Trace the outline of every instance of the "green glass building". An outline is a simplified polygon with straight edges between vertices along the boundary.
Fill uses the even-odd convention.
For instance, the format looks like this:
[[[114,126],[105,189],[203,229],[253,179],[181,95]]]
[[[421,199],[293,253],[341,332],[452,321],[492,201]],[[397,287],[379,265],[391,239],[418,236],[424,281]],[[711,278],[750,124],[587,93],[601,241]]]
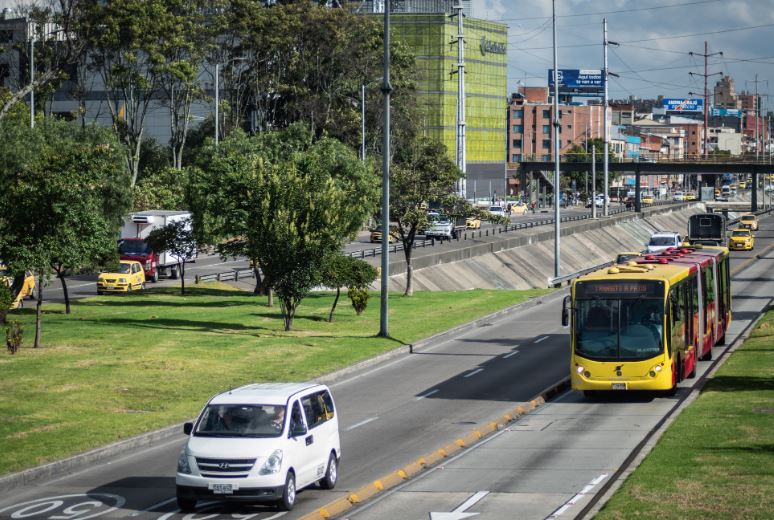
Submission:
[[[507,101],[507,25],[465,16],[463,33],[465,38],[465,71],[467,196],[486,196],[494,191],[498,196],[505,194],[506,179]],[[426,133],[444,143],[452,160],[456,158],[457,108],[458,79],[456,74],[457,64],[457,18],[449,16],[458,0],[406,0],[402,2],[392,2],[391,21],[393,37],[404,41],[415,54],[418,73],[417,82],[419,100],[425,110],[423,127]],[[360,12],[374,14],[384,9],[378,2],[364,2]],[[470,13],[470,2],[462,1],[466,14]]]

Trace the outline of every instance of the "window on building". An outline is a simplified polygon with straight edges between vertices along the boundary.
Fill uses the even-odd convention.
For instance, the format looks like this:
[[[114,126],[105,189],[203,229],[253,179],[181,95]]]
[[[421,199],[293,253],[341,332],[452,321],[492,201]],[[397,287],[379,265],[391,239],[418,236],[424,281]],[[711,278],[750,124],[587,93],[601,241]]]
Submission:
[[[516,148],[520,148],[522,145],[522,140],[520,139],[513,139],[512,142],[512,146]]]
[[[551,146],[551,140],[549,139],[544,139],[543,138],[542,143],[543,148],[550,148]]]
[[[550,134],[550,125],[542,125],[542,133],[545,134]]]
[[[572,129],[572,124],[568,124],[566,125],[568,129]]]
[[[523,125],[513,125],[512,130],[513,133],[523,133]]]
[[[512,114],[513,118],[519,119],[523,118],[524,113],[523,109],[518,109],[520,110],[513,110]]]
[[[511,161],[512,162],[521,162],[521,155],[519,154],[512,154]]]
[[[550,110],[543,110],[542,112],[543,118],[548,119],[550,118]]]
[[[547,155],[542,155],[542,161],[546,161],[546,162],[551,160],[551,155],[549,154],[545,154]]]

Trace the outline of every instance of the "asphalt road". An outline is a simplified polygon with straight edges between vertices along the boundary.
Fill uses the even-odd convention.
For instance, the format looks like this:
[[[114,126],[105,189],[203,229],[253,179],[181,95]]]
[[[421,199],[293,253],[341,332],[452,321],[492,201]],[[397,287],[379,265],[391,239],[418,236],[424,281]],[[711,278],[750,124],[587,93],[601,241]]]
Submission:
[[[406,354],[351,374],[331,385],[338,405],[343,454],[339,484],[333,492],[312,489],[300,492],[296,509],[286,515],[266,506],[246,506],[203,503],[195,515],[185,515],[177,511],[174,499],[174,474],[177,457],[185,436],[50,482],[0,494],[0,518],[44,518],[54,520],[82,520],[86,518],[136,518],[201,520],[207,518],[295,519],[444,445],[514,408],[515,403],[527,401],[541,390],[568,375],[567,331],[559,326],[560,292],[540,304],[467,329],[414,354]],[[590,403],[571,391],[482,444],[362,510],[347,514],[347,518],[370,519],[393,518],[427,519],[430,512],[450,512],[466,503],[484,519],[511,518],[516,510],[519,518],[544,518],[561,509],[576,494],[582,495],[572,507],[579,508],[601,486],[640,439],[673,403],[669,398],[628,399],[610,403]],[[774,280],[770,276],[774,255],[768,254],[733,279],[734,319],[729,340],[772,299]],[[732,266],[774,243],[774,218],[764,219],[755,253],[732,253]],[[681,393],[693,382],[681,383]],[[700,373],[708,364],[701,362]]]

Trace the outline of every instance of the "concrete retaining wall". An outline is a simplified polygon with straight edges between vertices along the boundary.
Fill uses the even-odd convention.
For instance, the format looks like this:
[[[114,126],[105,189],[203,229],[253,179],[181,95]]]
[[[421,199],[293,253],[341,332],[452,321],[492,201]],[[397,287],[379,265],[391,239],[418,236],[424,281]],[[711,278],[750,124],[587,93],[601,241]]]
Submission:
[[[418,258],[414,262],[414,290],[467,290],[477,288],[523,289],[547,287],[547,280],[554,275],[554,235],[552,226],[544,226],[534,231],[454,250],[442,251]],[[685,234],[688,216],[706,211],[701,203],[677,210],[652,209],[640,215],[630,213],[616,217],[563,224],[561,247],[561,274],[569,274],[613,259],[621,251],[641,251],[654,231],[674,231]],[[397,254],[391,264],[391,290],[405,290],[405,261]]]

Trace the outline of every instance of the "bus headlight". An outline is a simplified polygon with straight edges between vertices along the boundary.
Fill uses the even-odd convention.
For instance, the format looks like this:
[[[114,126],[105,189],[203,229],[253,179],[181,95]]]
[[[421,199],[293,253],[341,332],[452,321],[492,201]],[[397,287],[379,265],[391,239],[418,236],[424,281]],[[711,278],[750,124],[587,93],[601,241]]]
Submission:
[[[656,375],[662,371],[662,367],[660,364],[653,366],[649,373],[650,377],[656,377]]]
[[[580,374],[584,372],[584,367],[582,366],[577,366],[576,369],[579,375]]]

